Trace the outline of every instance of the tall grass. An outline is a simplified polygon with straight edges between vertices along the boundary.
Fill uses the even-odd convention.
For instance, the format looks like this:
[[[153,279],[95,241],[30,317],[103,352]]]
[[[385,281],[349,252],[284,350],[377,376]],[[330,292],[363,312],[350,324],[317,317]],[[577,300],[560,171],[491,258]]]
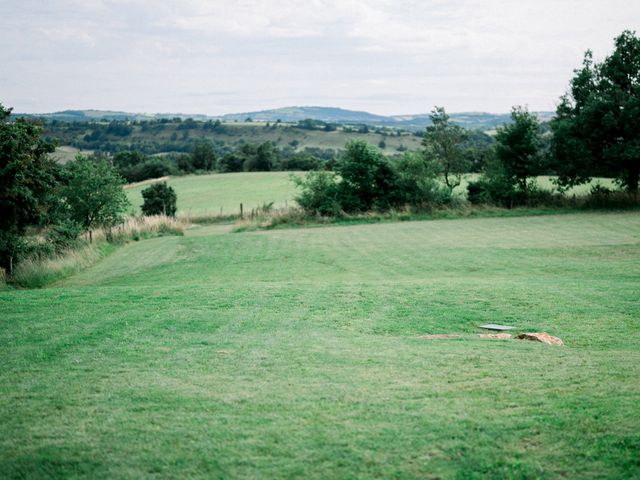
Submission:
[[[153,216],[143,216],[127,217],[123,223],[118,226],[109,229],[101,228],[92,232],[93,242],[108,241],[114,243],[122,243],[131,240],[138,240],[146,238],[168,235],[183,235],[185,227],[190,223],[185,219],[176,218],[163,215],[157,215]],[[89,236],[85,234],[83,239],[88,240]]]
[[[147,217],[129,217],[119,226],[109,229],[99,229],[92,232],[92,242],[90,243],[88,234],[84,234],[81,240],[76,247],[69,248],[50,256],[35,256],[22,260],[16,267],[9,283],[22,288],[41,288],[56,282],[92,265],[113,251],[117,245],[146,238],[168,235],[184,235],[185,222],[171,217],[163,216],[149,216]],[[4,275],[0,271],[0,287],[4,280]]]
[[[111,248],[103,242],[99,244],[86,244],[80,247],[66,250],[49,258],[29,258],[22,261],[18,264],[11,278],[11,283],[17,286],[25,288],[41,288],[90,266],[109,253]]]

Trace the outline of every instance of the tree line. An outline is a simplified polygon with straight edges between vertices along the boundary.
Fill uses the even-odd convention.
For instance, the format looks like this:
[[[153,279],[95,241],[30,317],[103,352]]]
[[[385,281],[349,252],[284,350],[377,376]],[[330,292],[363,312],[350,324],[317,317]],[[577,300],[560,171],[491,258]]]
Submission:
[[[546,129],[526,107],[517,106],[512,109],[510,123],[498,128],[494,144],[483,149],[481,176],[467,185],[467,200],[475,204],[492,204],[510,208],[519,205],[541,204],[552,199],[553,193],[542,189],[534,182],[537,176],[547,174],[557,176],[556,184],[560,193],[576,185],[590,182],[593,177],[610,177],[637,202],[640,171],[640,40],[634,32],[626,31],[615,39],[615,51],[600,63],[594,62],[590,51],[586,52],[582,67],[575,71],[567,93],[561,97],[556,114]],[[423,134],[422,151],[407,153],[399,158],[385,158],[378,150],[362,141],[351,142],[331,172],[312,172],[295,181],[302,191],[296,200],[308,213],[326,215],[387,209],[400,206],[429,207],[450,204],[455,200],[453,190],[462,184],[462,176],[472,170],[472,159],[463,148],[471,132],[452,123],[443,107],[436,107],[431,113],[431,123]],[[595,194],[608,194],[607,189],[596,185]]]

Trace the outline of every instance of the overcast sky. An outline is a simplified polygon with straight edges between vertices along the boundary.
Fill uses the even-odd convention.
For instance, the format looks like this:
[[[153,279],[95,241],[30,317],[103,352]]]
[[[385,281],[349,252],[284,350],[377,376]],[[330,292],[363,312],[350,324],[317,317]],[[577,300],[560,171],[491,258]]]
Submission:
[[[553,110],[560,95],[566,90],[573,69],[580,65],[584,51],[590,47],[600,59],[612,50],[613,38],[625,29],[640,30],[640,0],[179,0],[0,0],[0,102],[22,113],[92,108],[138,112],[230,113],[294,105],[336,106],[382,114],[426,113],[435,105],[444,105],[449,112],[472,111],[507,112],[513,104],[527,104],[531,110]]]

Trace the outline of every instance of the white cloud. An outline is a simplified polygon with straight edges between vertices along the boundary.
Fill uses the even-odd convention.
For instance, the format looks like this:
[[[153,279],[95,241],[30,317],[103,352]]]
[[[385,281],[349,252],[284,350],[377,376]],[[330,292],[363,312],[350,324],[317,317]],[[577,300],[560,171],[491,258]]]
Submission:
[[[3,66],[1,102],[25,111],[91,107],[130,110],[218,113],[291,104],[327,104],[386,113],[427,111],[435,104],[444,104],[450,111],[471,110],[507,111],[512,104],[523,103],[534,109],[551,109],[566,87],[573,69],[579,65],[583,52],[590,47],[600,58],[611,50],[613,37],[626,28],[639,28],[640,4],[621,0],[518,0],[405,0],[185,0],[53,0],[46,2],[0,0],[0,29],[0,61]]]

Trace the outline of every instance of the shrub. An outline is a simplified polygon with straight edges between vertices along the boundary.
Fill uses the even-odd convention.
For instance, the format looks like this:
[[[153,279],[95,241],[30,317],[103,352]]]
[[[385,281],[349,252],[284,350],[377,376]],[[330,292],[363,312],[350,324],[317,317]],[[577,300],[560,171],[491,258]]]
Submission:
[[[396,161],[395,167],[398,177],[398,190],[400,193],[401,203],[418,207],[436,206],[449,204],[452,199],[451,190],[444,187],[441,183],[436,180],[436,171],[432,163],[428,161],[424,155],[416,152],[408,152]]]
[[[288,170],[307,171],[319,169],[321,166],[321,161],[317,158],[313,156],[306,153],[300,152],[301,153],[296,153],[285,159],[283,159],[280,166],[282,170]]]
[[[128,182],[137,182],[170,175],[177,173],[176,167],[170,160],[159,158],[153,158],[147,160],[142,163],[131,166],[120,170],[121,173]]]
[[[148,216],[151,215],[163,215],[175,217],[176,209],[177,196],[174,189],[165,182],[150,185],[141,192],[144,202],[141,208],[143,213]]]
[[[80,235],[82,234],[83,230],[82,226],[75,221],[67,219],[62,221],[56,225],[53,225],[47,233],[47,240],[53,247],[57,253],[59,253],[67,249],[72,248],[78,245]]]
[[[336,164],[335,169],[341,180],[338,185],[339,202],[343,210],[347,212],[367,211],[375,208],[386,209],[399,203],[400,199],[396,173],[386,159],[376,148],[371,146],[364,141],[353,141],[346,144],[346,149],[340,161]]]
[[[220,158],[218,162],[218,170],[223,173],[228,172],[242,172],[244,168],[244,158],[240,155],[236,153],[230,153]]]
[[[318,171],[310,171],[303,177],[292,175],[292,180],[301,191],[299,195],[295,198],[296,202],[309,214],[313,215],[332,216],[340,215],[342,209],[338,197],[338,185],[336,177],[332,172]]]

